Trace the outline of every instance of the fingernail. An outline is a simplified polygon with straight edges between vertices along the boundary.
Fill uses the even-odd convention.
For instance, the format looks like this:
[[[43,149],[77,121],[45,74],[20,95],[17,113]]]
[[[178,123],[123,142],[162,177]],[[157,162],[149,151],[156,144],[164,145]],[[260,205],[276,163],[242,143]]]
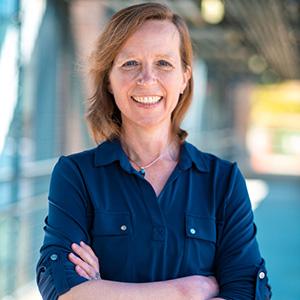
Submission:
[[[71,246],[74,248],[78,248],[79,246],[75,243],[74,242]]]
[[[81,246],[82,245],[84,245],[86,244],[82,241],[80,241]]]

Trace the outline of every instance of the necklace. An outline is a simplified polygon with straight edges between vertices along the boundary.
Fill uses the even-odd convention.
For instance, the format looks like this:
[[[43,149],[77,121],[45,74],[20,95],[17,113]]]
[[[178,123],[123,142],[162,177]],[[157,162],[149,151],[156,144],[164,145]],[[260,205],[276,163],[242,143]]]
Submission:
[[[139,170],[139,173],[143,176],[145,176],[146,173],[145,170],[146,169],[153,165],[154,164],[159,160],[160,160],[164,153],[164,152],[162,153],[156,158],[151,162],[145,166],[141,166],[135,161],[128,157],[129,160],[138,166]]]
[[[174,142],[172,142],[160,155],[148,164],[144,166],[139,165],[139,164],[128,156],[127,156],[129,160],[130,161],[136,165],[139,169],[138,173],[142,175],[143,176],[145,176],[146,172],[145,170],[154,164],[161,159],[166,152],[171,146]]]

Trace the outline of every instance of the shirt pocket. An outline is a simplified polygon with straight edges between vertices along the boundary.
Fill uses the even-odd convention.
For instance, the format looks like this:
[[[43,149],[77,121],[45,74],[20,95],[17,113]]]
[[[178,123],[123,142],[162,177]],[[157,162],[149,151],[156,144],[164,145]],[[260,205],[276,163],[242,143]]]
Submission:
[[[125,271],[130,259],[129,255],[130,255],[129,247],[133,229],[132,224],[131,215],[127,212],[108,212],[96,210],[94,215],[94,219],[92,229],[92,247],[99,259],[101,278],[109,280],[117,280],[122,281],[126,280]]]
[[[187,270],[190,274],[209,274],[212,272],[214,261],[215,256],[217,235],[216,224],[215,219],[213,218],[198,216],[190,214],[186,214],[185,219],[185,258]]]

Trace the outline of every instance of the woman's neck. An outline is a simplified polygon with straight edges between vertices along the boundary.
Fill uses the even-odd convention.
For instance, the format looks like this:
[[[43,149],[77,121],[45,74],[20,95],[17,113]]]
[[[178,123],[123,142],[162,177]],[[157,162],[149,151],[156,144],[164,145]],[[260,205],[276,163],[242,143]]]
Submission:
[[[156,128],[147,129],[135,126],[125,125],[122,129],[121,139],[121,143],[124,150],[128,157],[133,161],[140,165],[146,165],[161,155],[163,159],[177,160],[178,154],[179,145],[178,141],[172,132],[169,126],[159,126]]]

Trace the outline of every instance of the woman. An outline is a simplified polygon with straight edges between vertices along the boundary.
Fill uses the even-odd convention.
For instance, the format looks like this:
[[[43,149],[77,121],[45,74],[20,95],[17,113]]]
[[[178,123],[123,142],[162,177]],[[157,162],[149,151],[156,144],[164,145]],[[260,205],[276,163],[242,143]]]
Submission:
[[[94,137],[99,146],[90,150],[60,158],[53,171],[49,194],[49,210],[45,228],[45,238],[37,268],[37,282],[44,299],[137,299],[270,299],[270,293],[264,262],[260,255],[255,237],[256,232],[250,203],[243,177],[236,165],[200,151],[185,141],[187,133],[179,127],[191,101],[193,83],[192,78],[192,48],[186,25],[180,17],[161,4],[146,3],[125,8],[114,15],[100,37],[94,54],[92,71],[95,87],[95,95],[91,98],[87,116]]]

